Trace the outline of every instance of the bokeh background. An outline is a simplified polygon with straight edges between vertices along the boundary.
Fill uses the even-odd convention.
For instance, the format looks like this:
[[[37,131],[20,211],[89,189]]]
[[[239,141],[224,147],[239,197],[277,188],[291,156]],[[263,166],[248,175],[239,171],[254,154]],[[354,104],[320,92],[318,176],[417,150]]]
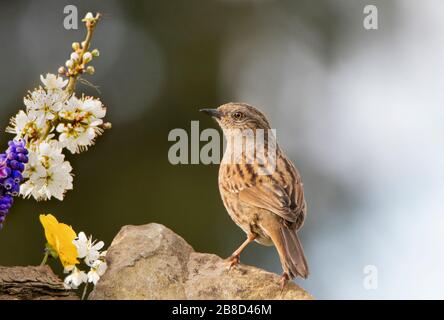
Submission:
[[[214,123],[197,112],[200,107],[216,106],[229,101],[244,101],[260,107],[270,118],[282,145],[302,173],[310,213],[301,234],[311,270],[310,279],[296,281],[318,298],[444,298],[444,187],[443,101],[444,45],[443,3],[439,0],[356,1],[352,0],[282,1],[264,0],[80,1],[65,1],[13,1],[0,3],[0,39],[3,44],[0,53],[0,128],[6,128],[10,117],[23,107],[22,99],[27,91],[39,85],[39,75],[55,71],[68,58],[71,42],[82,40],[85,30],[64,30],[64,5],[75,4],[81,17],[88,11],[101,11],[104,17],[96,31],[92,46],[100,49],[101,57],[93,62],[97,74],[87,79],[100,87],[102,101],[108,106],[108,119],[114,126],[87,153],[69,157],[75,172],[74,190],[69,192],[64,201],[37,202],[19,199],[15,204],[0,235],[0,265],[24,265],[40,263],[45,240],[37,215],[50,212],[63,221],[109,244],[122,225],[160,222],[181,235],[197,250],[227,256],[244,240],[244,234],[225,213],[217,187],[217,165],[171,165],[168,161],[168,132],[176,127],[190,130],[190,120],[199,120],[201,128],[215,127]],[[254,244],[245,251],[242,261],[280,274],[281,268],[275,250]],[[379,29],[370,31],[363,29],[363,7],[368,4],[375,4],[379,11]],[[367,291],[363,285],[366,265],[375,265],[378,271],[378,289]],[[80,84],[77,91],[97,95],[93,89]],[[0,142],[4,147],[11,136],[3,132]],[[53,262],[54,269],[60,271],[60,266]]]

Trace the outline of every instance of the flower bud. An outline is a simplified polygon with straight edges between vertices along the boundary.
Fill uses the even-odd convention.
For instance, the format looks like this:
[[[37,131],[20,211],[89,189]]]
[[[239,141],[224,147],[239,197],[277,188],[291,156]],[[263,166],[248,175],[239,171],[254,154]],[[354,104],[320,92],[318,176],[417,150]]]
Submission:
[[[82,48],[84,48],[86,44],[86,41],[82,41],[81,44]]]
[[[15,170],[13,171],[12,172],[11,177],[15,183],[19,183],[18,184],[22,182],[23,181],[23,177],[21,173],[19,171]]]
[[[67,66],[65,67],[72,68],[74,65],[74,61],[72,60],[67,60],[65,64]]]
[[[72,44],[72,48],[75,52],[76,51],[80,49],[80,45],[79,42],[73,42]]]
[[[94,19],[94,17],[92,13],[90,12],[88,12],[85,16],[83,20],[90,20]]]
[[[66,73],[65,67],[61,66],[60,68],[59,66],[58,73],[62,75]]]
[[[21,162],[26,164],[29,161],[28,156],[25,155],[21,153],[18,153],[17,156],[17,160]]]
[[[13,187],[15,183],[13,179],[11,178],[6,179],[3,183],[3,187],[7,190],[11,190]]]
[[[70,56],[71,60],[75,61],[78,60],[79,60],[79,54],[75,52],[73,52],[73,54],[72,52]]]
[[[91,54],[95,57],[99,57],[100,53],[98,49],[93,49],[95,50],[92,50]]]
[[[89,66],[86,68],[86,72],[91,75],[93,75],[95,72],[95,68],[93,66]]]
[[[90,52],[86,52],[85,54],[84,52],[83,59],[83,63],[87,63],[91,61],[92,59],[92,54]]]
[[[18,183],[14,183],[11,189],[11,195],[15,197],[16,196],[18,196],[20,192],[20,184]]]

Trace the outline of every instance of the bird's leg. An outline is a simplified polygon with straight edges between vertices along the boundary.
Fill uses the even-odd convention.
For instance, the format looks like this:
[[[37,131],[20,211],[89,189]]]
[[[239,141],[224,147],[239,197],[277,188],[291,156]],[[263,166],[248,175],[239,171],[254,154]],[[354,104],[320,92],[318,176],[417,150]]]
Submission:
[[[287,272],[284,272],[281,277],[280,281],[281,293],[283,292],[285,287],[287,283],[290,279],[290,277]]]
[[[255,240],[257,236],[253,234],[249,234],[247,238],[236,251],[234,251],[232,255],[227,259],[229,263],[229,270],[240,262],[240,255],[241,253],[248,245],[249,244]]]

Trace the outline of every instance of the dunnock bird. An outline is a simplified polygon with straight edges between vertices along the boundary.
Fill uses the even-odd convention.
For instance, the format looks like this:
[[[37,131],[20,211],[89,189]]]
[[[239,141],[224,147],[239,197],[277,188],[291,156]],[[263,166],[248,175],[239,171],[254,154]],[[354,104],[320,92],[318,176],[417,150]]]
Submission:
[[[298,276],[306,279],[309,273],[307,264],[301,244],[296,232],[303,224],[307,210],[301,178],[297,170],[277,144],[275,135],[271,130],[268,120],[261,112],[252,106],[244,103],[227,103],[215,109],[205,109],[199,110],[212,116],[218,123],[222,129],[227,139],[227,145],[219,171],[219,187],[222,199],[226,209],[233,220],[247,235],[247,240],[229,257],[230,268],[238,263],[240,254],[248,244],[254,241],[267,246],[274,245],[277,249],[284,272],[281,279],[282,288],[288,280]],[[247,138],[252,132],[256,141],[248,153]],[[262,131],[263,152],[259,152],[257,142]],[[269,160],[269,155],[275,153],[274,160]],[[236,151],[238,155],[237,159],[232,159]]]

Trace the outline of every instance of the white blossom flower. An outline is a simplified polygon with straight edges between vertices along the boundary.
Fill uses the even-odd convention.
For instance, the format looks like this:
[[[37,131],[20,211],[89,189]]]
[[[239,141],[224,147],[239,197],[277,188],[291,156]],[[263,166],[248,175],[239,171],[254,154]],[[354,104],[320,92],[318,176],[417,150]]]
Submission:
[[[4,168],[0,173],[4,180],[4,189],[1,193],[16,196],[20,186],[20,195],[26,198],[32,197],[39,201],[54,198],[62,201],[67,190],[73,189],[73,178],[71,164],[65,160],[65,147],[72,153],[79,153],[86,150],[95,143],[95,139],[111,126],[103,121],[106,114],[106,109],[100,100],[93,97],[83,95],[77,98],[73,86],[80,75],[85,73],[94,74],[94,68],[86,64],[99,55],[98,48],[88,52],[90,41],[89,37],[82,42],[71,43],[73,51],[64,66],[60,66],[56,74],[48,73],[40,75],[41,84],[36,88],[28,92],[23,99],[24,108],[11,118],[6,131],[15,135],[14,140],[9,142],[8,149],[0,160],[8,162],[9,168]],[[85,237],[87,249],[84,257],[85,262],[91,267],[97,259],[104,261],[104,254],[99,251],[103,246],[103,242],[95,243]],[[94,15],[89,11],[83,20],[88,28],[96,23],[100,15]],[[76,279],[81,276],[86,275],[73,266],[73,274],[67,277],[69,283],[76,285]],[[91,269],[92,282],[96,283],[101,271],[98,265]],[[12,200],[8,198],[2,208],[5,216]],[[10,176],[4,177],[10,170]]]
[[[59,200],[63,200],[65,192],[73,188],[73,179],[71,174],[72,168],[69,162],[64,160],[64,156],[62,153],[62,149],[58,147],[56,140],[50,143],[46,142],[41,143],[35,151],[30,150],[29,155],[29,161],[23,174],[24,178],[27,179],[21,186],[21,194],[26,198],[32,196],[37,200],[48,200],[53,197]]]
[[[73,122],[80,116],[83,109],[83,104],[80,98],[79,100],[75,95],[72,95],[63,105],[61,110],[60,110],[58,114],[60,118],[65,120],[69,122]]]
[[[96,285],[100,278],[105,273],[107,269],[107,265],[105,261],[99,259],[95,261],[94,261],[92,265],[90,270],[87,275],[88,279],[88,282],[92,283]]]
[[[76,267],[72,266],[68,268],[65,268],[65,272],[71,272],[71,274],[67,276],[64,280],[64,283],[67,288],[77,289],[82,283],[86,283],[88,281],[88,277],[86,273],[85,272],[80,270]]]
[[[47,167],[55,166],[59,165],[63,163],[65,157],[62,152],[62,149],[58,147],[58,145],[56,141],[51,141],[51,143],[45,142],[40,143],[38,147],[38,156],[41,162]]]
[[[73,179],[70,173],[72,169],[69,163],[66,161],[60,165],[46,169],[45,170],[44,174],[39,175],[35,174],[29,179],[21,185],[20,192],[25,198],[32,196],[38,201],[45,200],[49,200],[53,197],[61,201],[62,201],[67,190],[71,190],[73,187],[72,183]]]
[[[22,110],[20,110],[17,115],[10,120],[10,126],[6,128],[6,132],[15,134],[17,138],[25,138],[23,137],[38,138],[41,134],[45,127],[45,123],[41,119],[37,119],[35,114],[31,116]]]
[[[49,167],[46,171],[46,175],[43,179],[43,186],[40,191],[40,198],[36,200],[49,200],[53,197],[61,201],[64,199],[65,191],[73,189],[73,178],[71,174],[72,168],[69,162],[66,161],[61,164],[56,166]],[[39,182],[36,183],[39,185]]]
[[[28,156],[29,159],[24,171],[23,176],[26,181],[21,184],[20,190],[20,194],[25,198],[32,196],[36,199],[40,198],[39,191],[43,186],[43,178],[46,174],[46,170],[39,158],[36,152],[30,150]]]
[[[71,124],[59,124],[57,127],[57,131],[61,133],[59,137],[59,141],[61,145],[69,150],[72,154],[81,152],[87,149],[88,146],[92,144],[95,137],[95,131],[91,128],[86,128],[79,126],[74,126]]]
[[[100,252],[104,245],[103,241],[96,242],[92,241],[92,237],[87,238],[84,232],[80,232],[77,239],[73,241],[73,242],[77,249],[78,254],[78,258],[82,259],[84,258],[85,263],[89,266],[93,266],[94,262],[99,259],[101,255]]]
[[[62,109],[59,113],[59,118],[66,120],[58,124],[56,131],[60,133],[59,140],[61,146],[66,148],[72,153],[79,153],[85,150],[94,143],[95,138],[103,132],[102,128],[99,126],[103,124],[102,118],[106,115],[106,110],[103,106],[100,100],[89,97],[80,99],[74,96],[72,96],[64,105]]]
[[[40,78],[42,82],[48,90],[61,90],[67,85],[68,81],[69,80],[65,80],[61,77],[48,73],[45,79],[41,74]]]
[[[54,119],[58,111],[62,110],[65,93],[62,91],[55,91],[47,92],[41,87],[31,92],[28,96],[24,98],[24,103],[27,109],[28,114],[32,117],[41,121],[52,120]]]
[[[103,120],[100,119],[106,116],[106,108],[103,107],[103,105],[99,99],[95,99],[91,97],[88,97],[84,100],[83,105],[84,110],[90,118],[92,114],[91,122],[95,124],[93,125],[98,125],[103,123]]]

